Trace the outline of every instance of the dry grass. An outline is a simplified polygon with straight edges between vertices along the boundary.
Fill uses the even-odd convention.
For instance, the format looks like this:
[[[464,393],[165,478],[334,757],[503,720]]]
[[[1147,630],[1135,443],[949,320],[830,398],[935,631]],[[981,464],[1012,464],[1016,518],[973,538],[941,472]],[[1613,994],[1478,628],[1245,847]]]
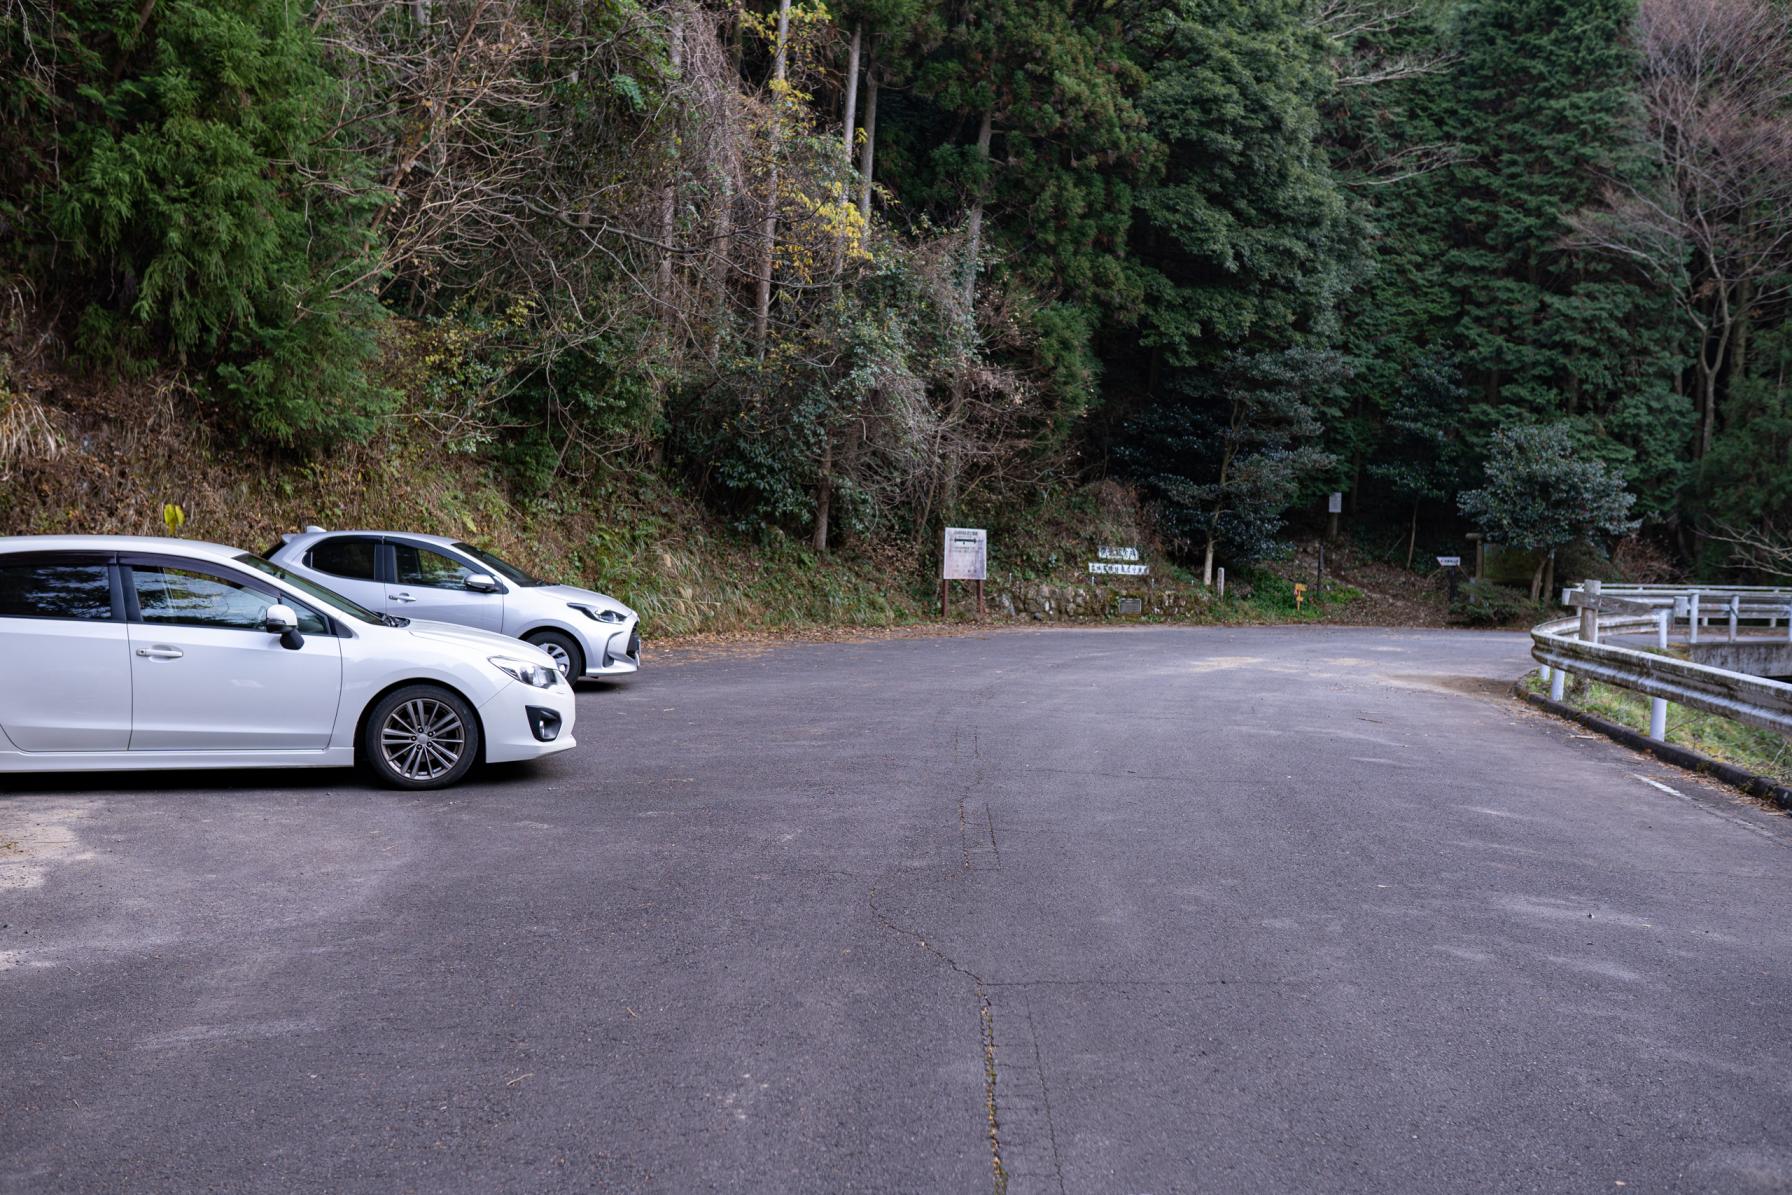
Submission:
[[[66,442],[49,410],[39,401],[28,395],[9,391],[4,388],[8,362],[0,356],[0,481],[9,481],[22,469],[46,465],[59,459],[65,451]]]

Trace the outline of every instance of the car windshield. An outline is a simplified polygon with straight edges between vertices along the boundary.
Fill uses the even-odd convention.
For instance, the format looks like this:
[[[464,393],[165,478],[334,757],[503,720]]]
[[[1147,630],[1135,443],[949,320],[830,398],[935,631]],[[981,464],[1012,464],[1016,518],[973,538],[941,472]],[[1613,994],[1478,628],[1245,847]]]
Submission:
[[[463,542],[455,542],[454,548],[489,567],[506,579],[520,586],[529,587],[542,586],[550,583],[526,572],[488,552]]]
[[[277,579],[297,590],[326,603],[342,613],[374,625],[394,625],[387,617],[370,611],[340,594],[290,572],[273,563],[251,554],[245,553],[235,556],[235,562]]]

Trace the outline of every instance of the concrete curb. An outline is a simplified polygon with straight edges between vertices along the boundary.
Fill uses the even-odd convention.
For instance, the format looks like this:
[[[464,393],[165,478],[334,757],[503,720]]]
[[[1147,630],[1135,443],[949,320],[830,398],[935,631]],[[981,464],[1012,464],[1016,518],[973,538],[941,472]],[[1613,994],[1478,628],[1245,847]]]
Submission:
[[[1767,778],[1684,747],[1654,740],[1630,728],[1537,694],[1523,691],[1522,681],[1514,685],[1513,693],[1533,706],[1596,731],[1630,748],[1650,754],[1672,765],[1720,780],[1750,795],[1770,801],[1788,812],[1792,812],[1792,789]]]

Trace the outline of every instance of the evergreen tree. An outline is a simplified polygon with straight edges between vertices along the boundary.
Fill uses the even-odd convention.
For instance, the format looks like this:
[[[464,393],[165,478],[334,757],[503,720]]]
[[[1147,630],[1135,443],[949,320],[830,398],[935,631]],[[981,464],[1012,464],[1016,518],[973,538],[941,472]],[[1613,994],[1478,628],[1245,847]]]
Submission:
[[[1639,524],[1629,516],[1636,498],[1624,488],[1623,477],[1600,462],[1580,455],[1571,429],[1560,421],[1519,427],[1495,433],[1486,464],[1484,486],[1459,495],[1460,512],[1480,529],[1492,543],[1542,554],[1530,588],[1533,603],[1551,585],[1555,553],[1563,546],[1597,535],[1616,536],[1632,533]]]
[[[1450,306],[1436,331],[1456,352],[1469,393],[1465,424],[1478,441],[1509,424],[1571,419],[1586,437],[1607,441],[1627,477],[1641,485],[1642,510],[1657,514],[1672,506],[1691,415],[1672,390],[1682,348],[1679,325],[1665,296],[1607,260],[1566,248],[1567,217],[1595,198],[1607,177],[1644,168],[1626,146],[1623,122],[1635,103],[1635,57],[1625,38],[1634,18],[1635,0],[1474,0],[1462,9],[1455,41],[1458,62],[1434,80],[1431,121],[1459,143],[1459,160],[1421,187],[1422,202],[1434,213],[1448,213],[1439,262]]]
[[[1170,523],[1201,546],[1207,570],[1216,550],[1251,559],[1272,547],[1281,513],[1315,472],[1334,464],[1318,443],[1348,369],[1328,348],[1336,335],[1336,302],[1359,275],[1363,228],[1319,147],[1319,103],[1331,86],[1324,38],[1306,22],[1306,5],[1289,0],[1178,0],[1143,12],[1139,52],[1150,77],[1140,104],[1164,153],[1162,177],[1139,194],[1134,236],[1148,300],[1137,330],[1116,329],[1114,356],[1131,367],[1115,373],[1108,388],[1115,413],[1134,416],[1121,432],[1118,454],[1169,508]]]
[[[126,0],[71,0],[46,26],[8,28],[0,59],[18,80],[39,63],[41,86],[13,84],[4,94],[10,114],[49,132],[6,179],[4,203],[22,228],[28,268],[83,304],[76,341],[91,359],[172,359],[207,371],[242,422],[256,434],[284,443],[363,430],[384,399],[366,377],[381,311],[371,289],[376,268],[366,164],[340,153],[334,143],[336,85],[320,66],[316,44],[299,8],[273,0],[168,0],[145,6]]]

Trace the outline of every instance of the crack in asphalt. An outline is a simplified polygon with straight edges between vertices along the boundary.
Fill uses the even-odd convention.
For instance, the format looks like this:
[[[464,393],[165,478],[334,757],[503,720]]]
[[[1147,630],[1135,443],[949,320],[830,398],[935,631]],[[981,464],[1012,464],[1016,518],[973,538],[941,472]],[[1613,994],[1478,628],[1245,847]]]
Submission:
[[[996,1091],[998,1073],[992,1008],[984,979],[934,945],[919,931],[897,922],[878,907],[874,885],[868,892],[868,904],[878,922],[890,931],[906,937],[947,965],[953,971],[971,980],[978,1008],[984,1067],[985,1103],[994,1195],[1005,1195],[1009,1179],[1002,1155]]]

